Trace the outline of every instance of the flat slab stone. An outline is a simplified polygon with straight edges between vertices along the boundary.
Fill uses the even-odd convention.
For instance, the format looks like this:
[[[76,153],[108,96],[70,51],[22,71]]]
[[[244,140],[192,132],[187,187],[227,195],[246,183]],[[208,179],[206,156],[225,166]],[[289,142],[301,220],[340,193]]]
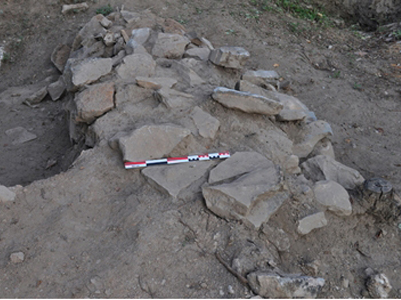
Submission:
[[[119,146],[123,154],[124,161],[142,161],[152,159],[163,158],[173,151],[174,149],[183,139],[191,134],[190,130],[178,126],[173,124],[166,124],[162,125],[147,125],[135,130],[127,136],[119,138]]]
[[[12,139],[12,144],[15,145],[19,145],[35,139],[38,137],[34,134],[29,132],[29,131],[22,127],[16,127],[5,131],[6,135]]]
[[[272,70],[258,70],[254,71],[250,70],[241,76],[242,79],[262,87],[275,81],[279,79],[280,77],[276,71]]]
[[[60,72],[63,72],[64,70],[65,65],[69,57],[71,49],[68,45],[63,44],[59,44],[54,50],[52,53],[51,58],[52,63],[53,63]]]
[[[313,188],[314,193],[316,201],[334,213],[340,216],[347,216],[351,215],[352,211],[352,207],[349,195],[347,191],[339,184],[334,181],[330,180],[325,180],[316,182]]]
[[[200,108],[199,107],[195,107],[192,111],[191,113],[191,117],[193,120],[198,130],[200,136],[204,137],[202,138],[207,138],[214,139],[217,132],[220,126],[220,122],[215,118],[209,114],[205,112]]]
[[[186,50],[183,56],[186,58],[187,57],[199,59],[203,61],[207,61],[209,57],[211,51],[207,48],[192,48],[187,50]]]
[[[63,94],[66,89],[66,85],[62,76],[61,75],[57,81],[52,83],[47,87],[47,91],[53,101],[59,100],[60,98]]]
[[[250,53],[242,47],[220,47],[222,48],[212,50],[209,55],[209,59],[213,64],[228,68],[241,69],[245,64],[250,57]]]
[[[311,158],[301,164],[305,177],[313,181],[332,180],[338,183],[342,186],[347,189],[352,189],[363,184],[365,180],[363,176],[356,170],[344,165],[333,158],[329,156],[323,155],[318,155]]]
[[[174,198],[176,198],[193,184],[198,185],[191,192],[200,192],[200,185],[204,180],[206,174],[215,162],[207,161],[205,162],[195,162],[173,165],[148,167],[142,170],[142,173],[147,179],[152,181],[160,187],[164,191]]]
[[[230,157],[222,162],[218,164],[219,165],[210,171],[208,182],[212,184],[248,173],[258,168],[266,168],[266,169],[274,167],[273,162],[268,159],[264,156],[256,152],[236,152]]]
[[[179,34],[163,33],[159,33],[157,40],[152,50],[152,54],[157,57],[163,57],[173,59],[181,58],[185,52],[185,48],[190,42],[190,40],[184,36]]]
[[[305,235],[309,233],[313,230],[319,228],[321,228],[327,225],[327,220],[325,216],[324,212],[320,212],[313,214],[303,218],[303,219],[299,220],[297,230],[298,234]]]
[[[154,97],[159,101],[166,105],[167,107],[171,109],[178,108],[188,108],[194,105],[194,98],[195,97],[190,94],[184,93],[173,89],[165,88],[161,88],[154,93]]]
[[[132,36],[131,38],[137,43],[141,45],[142,45],[148,40],[150,36],[151,30],[150,28],[138,28],[140,29],[136,29],[132,30]]]
[[[127,56],[123,59],[123,63],[117,67],[117,73],[123,80],[132,81],[137,77],[140,76],[146,77],[150,77],[155,74],[156,67],[156,63],[153,59],[151,55],[142,53],[137,54],[136,53]]]
[[[256,113],[268,115],[276,115],[283,109],[283,105],[271,99],[255,94],[247,92],[243,92],[223,87],[218,87],[213,91],[212,98],[224,106],[240,110],[244,112],[251,113]]]
[[[11,202],[15,200],[16,194],[12,191],[6,187],[2,185],[0,185],[0,203],[2,203]]]
[[[137,76],[135,79],[138,86],[145,88],[156,90],[158,90],[164,87],[170,89],[174,87],[177,82],[177,80],[173,78],[163,77],[154,77],[150,78],[150,77]]]
[[[325,283],[325,279],[316,277],[293,275],[280,275],[273,273],[269,273],[261,271],[249,273],[247,279],[252,290],[259,295],[266,298],[279,298],[283,299],[296,298],[307,298],[312,299],[317,297]]]
[[[75,96],[75,101],[77,108],[77,116],[76,121],[80,122],[91,123],[98,117],[109,111],[114,108],[114,94],[115,90],[113,81],[104,83],[98,84],[91,86]]]

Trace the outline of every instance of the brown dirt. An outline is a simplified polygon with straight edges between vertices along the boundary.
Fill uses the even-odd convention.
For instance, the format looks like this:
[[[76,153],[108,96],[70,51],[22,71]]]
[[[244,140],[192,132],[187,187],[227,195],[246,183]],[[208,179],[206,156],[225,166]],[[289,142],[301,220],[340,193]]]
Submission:
[[[337,160],[361,172],[365,178],[382,177],[390,181],[397,192],[401,191],[401,89],[401,45],[395,41],[385,43],[378,35],[356,32],[348,28],[322,27],[308,21],[298,19],[286,13],[262,12],[258,15],[250,3],[238,0],[144,1],[101,0],[88,2],[91,7],[88,11],[62,16],[61,3],[48,0],[4,0],[0,6],[0,43],[10,55],[0,68],[0,93],[9,88],[34,84],[59,73],[50,61],[51,52],[60,43],[70,44],[78,31],[95,13],[96,9],[109,4],[113,7],[124,5],[127,10],[140,11],[148,8],[160,17],[171,17],[210,40],[216,47],[228,45],[245,47],[251,54],[247,69],[275,69],[290,85],[286,92],[299,98],[321,119],[330,123],[335,134],[332,139]],[[81,187],[84,195],[81,203],[60,200],[57,206],[50,206],[50,200],[62,195],[45,195],[39,180],[32,186],[42,198],[36,203],[18,204],[7,208],[11,213],[2,224],[21,228],[13,235],[4,228],[0,234],[0,247],[6,250],[0,256],[0,268],[4,276],[5,297],[212,297],[244,297],[250,294],[226,270],[204,253],[211,253],[215,240],[227,242],[232,238],[242,241],[226,251],[227,256],[237,253],[250,240],[258,240],[257,234],[230,225],[206,211],[200,198],[181,208],[178,215],[163,201],[146,204],[146,198],[129,202],[111,194],[102,207],[115,218],[107,226],[98,220],[96,224],[105,229],[101,232],[94,231],[92,239],[72,238],[75,229],[88,226],[86,222],[100,217],[91,209],[98,204],[84,203],[89,187]],[[368,267],[380,270],[388,276],[393,286],[392,297],[401,297],[401,284],[398,279],[400,266],[400,231],[397,224],[379,224],[367,216],[343,219],[330,216],[329,231],[320,231],[312,237],[292,237],[292,252],[281,254],[281,268],[292,273],[302,273],[306,263],[319,257],[321,274],[328,282],[320,297],[361,297],[364,283],[363,270]],[[47,178],[67,169],[81,147],[70,143],[61,102],[53,102],[47,97],[37,108],[14,104],[0,106],[0,184],[8,186],[29,184],[35,180]],[[167,222],[164,226],[179,226],[185,234],[185,241],[193,251],[182,251],[180,257],[170,258],[162,251],[174,237],[169,230],[163,234],[152,219],[161,218],[166,212],[177,224]],[[105,190],[121,191],[127,199],[140,190],[152,198],[161,199],[160,195],[146,187],[137,174],[127,174],[120,180],[136,182],[130,187],[122,187],[107,183]],[[18,125],[24,127],[38,135],[36,140],[17,146],[12,146],[3,132]],[[19,266],[9,269],[9,253],[22,247],[29,253],[30,269]],[[293,220],[294,211],[279,211],[271,220],[272,227],[283,219]],[[143,213],[142,221],[149,228],[144,235],[133,220]],[[140,265],[127,254],[141,248]],[[197,278],[197,268],[210,271],[210,278]],[[106,172],[99,174],[99,179],[108,172],[119,174],[111,161]],[[196,236],[194,229],[203,226],[209,230],[202,236]],[[177,265],[182,272],[177,275],[165,266]],[[136,215],[127,215],[127,205],[136,207]],[[38,205],[43,208],[39,216],[30,215]],[[55,223],[61,231],[65,225],[69,234],[52,230]],[[69,217],[83,220],[81,224],[70,224]],[[234,286],[235,295],[227,294],[227,285]],[[49,160],[55,160],[58,164],[46,169]],[[386,234],[379,239],[375,236],[382,229]],[[135,285],[124,277],[134,275]],[[57,175],[70,178],[77,172]],[[342,284],[344,278],[350,281],[349,288]],[[135,240],[135,245],[127,244],[126,238]],[[119,229],[130,227],[121,236]],[[71,209],[67,215],[62,212]]]

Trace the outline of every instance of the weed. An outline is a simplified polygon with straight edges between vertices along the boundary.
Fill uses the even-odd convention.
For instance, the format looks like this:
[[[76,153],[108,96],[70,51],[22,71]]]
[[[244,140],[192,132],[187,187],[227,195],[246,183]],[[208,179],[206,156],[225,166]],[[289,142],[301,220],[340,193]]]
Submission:
[[[101,14],[105,16],[106,16],[114,11],[113,10],[113,9],[109,3],[107,6],[104,6],[96,10],[96,14]]]
[[[200,15],[201,14],[203,13],[203,10],[197,7],[194,9],[196,9],[196,13]]]
[[[340,78],[341,73],[342,72],[338,70],[334,72],[331,76],[331,78],[337,79]]]
[[[226,31],[225,30],[225,34],[229,35],[233,35],[237,36],[238,34],[235,30],[231,29]]]
[[[187,24],[188,22],[188,20],[183,18],[180,14],[176,19],[176,21],[183,25]]]
[[[353,86],[353,89],[360,91],[362,90],[362,86],[359,84],[355,82]]]
[[[3,56],[1,61],[4,63],[12,62],[11,61],[11,55],[9,53],[3,52]]]

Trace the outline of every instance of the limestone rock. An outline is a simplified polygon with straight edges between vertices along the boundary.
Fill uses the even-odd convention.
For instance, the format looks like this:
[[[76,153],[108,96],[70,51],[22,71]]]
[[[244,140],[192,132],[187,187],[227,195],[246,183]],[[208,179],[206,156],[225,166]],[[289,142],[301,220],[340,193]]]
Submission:
[[[11,262],[16,263],[20,263],[24,261],[25,257],[25,256],[23,252],[15,252],[11,254],[10,257]]]
[[[279,113],[282,109],[283,105],[273,100],[256,94],[252,94],[248,92],[243,92],[222,87],[218,87],[213,91],[212,98],[224,106],[241,110],[241,111],[249,113],[256,113],[270,115],[275,115]]]
[[[347,216],[351,215],[352,211],[352,206],[350,201],[348,192],[339,184],[334,181],[330,180],[325,180],[316,182],[313,188],[315,198],[317,202],[325,207],[329,210],[340,216]]]
[[[273,82],[277,81],[280,77],[276,71],[263,70],[259,70],[255,71],[250,70],[243,74],[242,76],[242,80],[245,80],[259,86],[263,87]]]
[[[366,282],[366,286],[371,297],[375,299],[382,298],[388,298],[391,291],[392,287],[386,275],[382,273],[378,274],[374,274],[368,277],[367,281]]]
[[[51,60],[52,62],[57,68],[60,72],[63,72],[64,70],[65,65],[69,57],[71,50],[71,48],[67,45],[63,44],[59,44],[54,50],[51,56]]]
[[[334,160],[332,157],[324,155],[319,155],[309,159],[303,163],[301,165],[304,175],[309,179],[313,181],[328,180],[332,180],[338,183],[347,189],[353,189],[358,186],[362,185],[365,180],[359,172]]]
[[[63,94],[66,89],[66,85],[62,76],[61,75],[57,81],[52,83],[47,87],[47,91],[53,101],[59,100],[60,98]]]
[[[148,77],[138,76],[135,78],[138,86],[145,88],[156,90],[158,90],[164,87],[165,88],[170,89],[174,87],[174,86],[177,82],[177,80],[173,78],[163,77],[154,77],[150,78]]]
[[[150,77],[155,73],[156,63],[153,59],[151,55],[145,54],[139,53],[141,54],[134,54],[126,56],[123,60],[123,62],[117,69],[117,74],[124,80],[134,80],[137,76]]]
[[[190,130],[171,124],[166,124],[162,125],[147,125],[135,130],[130,135],[119,138],[119,145],[124,157],[124,161],[140,161],[161,158],[171,153],[178,144],[186,137],[190,135]]]
[[[184,53],[184,57],[196,58],[201,60],[203,61],[207,61],[209,57],[210,53],[210,50],[207,48],[191,48],[193,49],[189,49]]]
[[[205,199],[207,207],[216,214],[224,218],[242,220],[248,226],[258,229],[263,223],[268,221],[271,215],[276,212],[288,197],[287,193],[279,191],[281,179],[277,170],[273,166],[266,169],[258,169],[242,176],[232,182],[214,186],[204,186],[202,192]]]
[[[16,194],[12,191],[6,187],[2,185],[0,185],[0,203],[2,203],[11,202],[15,200]]]
[[[273,227],[268,225],[269,224],[264,224],[262,230],[262,231],[266,237],[266,239],[276,247],[278,251],[283,252],[288,251],[290,248],[290,241],[289,237],[285,232],[285,231],[280,228]]]
[[[81,122],[91,123],[98,117],[102,115],[108,111],[114,108],[114,93],[115,91],[113,82],[108,82],[104,83],[98,84],[91,86],[75,96],[75,100],[77,108],[77,117],[76,121]]]
[[[268,169],[274,166],[274,164],[264,156],[256,152],[237,152],[229,158],[220,163],[216,168],[212,169],[209,175],[209,184],[212,184],[248,173],[258,168],[264,168]]]
[[[205,179],[206,174],[215,162],[209,161],[205,162],[194,162],[169,166],[154,166],[143,169],[142,174],[154,183],[160,188],[165,191],[174,198],[181,196],[189,188],[193,194],[200,191],[200,185]],[[195,185],[194,189],[191,189],[192,185]]]
[[[272,273],[267,273],[260,271],[259,271],[248,274],[247,279],[252,290],[259,295],[266,298],[280,298],[284,299],[293,298],[316,298],[319,294],[326,281],[322,278],[305,276],[293,275],[282,276]]]
[[[132,30],[132,38],[130,39],[134,40],[137,43],[141,45],[142,45],[148,40],[150,36],[151,30],[150,28],[138,28],[140,29],[136,29]]]
[[[88,58],[83,60],[70,59],[67,61],[66,70],[64,74],[65,75],[64,79],[67,85],[67,91],[74,91],[83,86],[91,83],[97,81],[101,77],[111,72],[112,68],[112,58]]]
[[[299,158],[295,155],[289,155],[286,159],[283,164],[283,166],[287,173],[292,174],[297,174],[301,173],[301,169],[299,167]]]
[[[215,136],[219,128],[220,124],[220,122],[215,118],[198,107],[195,107],[192,111],[191,116],[199,132],[199,135],[203,137],[203,138],[207,138],[214,139]]]
[[[294,154],[301,158],[307,157],[313,150],[316,144],[322,139],[329,136],[333,135],[333,133],[330,124],[324,121],[318,120],[306,125],[304,129],[304,137],[300,143],[294,145],[293,150]]]
[[[185,51],[185,47],[191,42],[187,38],[179,34],[159,33],[156,43],[152,50],[152,55],[159,57],[163,57],[172,59],[181,58]]]
[[[95,16],[87,23],[85,25],[78,33],[73,42],[71,49],[73,51],[75,51],[83,46],[89,47],[96,42],[95,37],[95,35],[97,35],[105,32],[105,30],[101,24],[99,23],[103,20],[104,16],[100,14],[99,14]]]
[[[12,140],[12,144],[15,145],[19,145],[27,142],[37,138],[38,137],[34,134],[29,132],[29,131],[22,127],[17,127],[10,129],[5,132],[7,136],[9,136]]]
[[[327,220],[325,216],[324,212],[320,212],[313,214],[303,218],[303,219],[299,220],[299,224],[298,225],[297,230],[300,235],[305,235],[309,233],[313,230],[319,228],[321,228],[327,225]]]
[[[168,108],[172,109],[177,108],[186,108],[190,107],[194,105],[194,97],[190,94],[185,93],[177,91],[172,89],[166,88],[160,88],[162,89],[156,91],[154,95],[156,99],[165,104]]]
[[[29,96],[25,101],[26,101],[30,104],[37,104],[41,102],[45,97],[47,94],[47,88],[46,86],[38,90]]]
[[[241,69],[245,64],[248,59],[249,59],[250,55],[248,51],[241,47],[220,47],[222,48],[212,50],[209,55],[209,59],[213,64],[228,68]]]

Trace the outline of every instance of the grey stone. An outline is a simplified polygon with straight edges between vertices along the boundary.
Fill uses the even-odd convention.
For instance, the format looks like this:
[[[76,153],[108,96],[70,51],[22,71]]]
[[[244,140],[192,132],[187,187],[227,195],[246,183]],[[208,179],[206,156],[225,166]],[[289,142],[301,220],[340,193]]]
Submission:
[[[389,280],[385,274],[381,273],[380,274],[376,274],[369,276],[366,282],[366,286],[369,293],[371,297],[375,299],[382,298],[388,298],[390,293],[392,289],[392,287]]]
[[[348,192],[339,184],[334,181],[330,180],[325,180],[316,182],[313,188],[315,198],[317,202],[325,207],[329,210],[340,216],[347,216],[351,215],[352,211],[352,206],[350,201]]]
[[[44,99],[48,92],[47,89],[47,87],[46,86],[36,91],[27,98],[26,98],[25,102],[26,101],[30,104],[37,104],[41,102]]]
[[[266,239],[276,247],[278,251],[283,252],[289,251],[290,247],[290,241],[289,237],[285,232],[285,231],[280,228],[273,227],[268,225],[269,224],[264,224],[262,230],[266,237]]]
[[[153,59],[151,55],[147,54],[134,54],[126,56],[123,60],[123,62],[117,69],[117,74],[124,80],[132,81],[138,76],[150,77],[155,73],[156,63]]]
[[[16,194],[12,191],[6,187],[2,185],[0,185],[0,203],[2,203],[11,202],[15,200]]]
[[[112,66],[115,67],[123,62],[123,60],[126,55],[126,51],[125,50],[121,50],[116,54],[118,55],[116,55],[111,58],[112,60]]]
[[[141,16],[139,13],[132,12],[125,10],[120,11],[121,15],[126,22],[130,24],[131,23],[136,22],[140,20]]]
[[[83,46],[89,47],[96,42],[95,37],[95,35],[99,34],[104,33],[106,32],[104,28],[100,23],[103,20],[104,16],[100,14],[99,14],[95,16],[87,23],[85,25],[78,33],[75,38],[71,47],[72,51],[75,51]]]
[[[12,144],[15,145],[19,145],[32,140],[36,139],[37,137],[35,134],[31,133],[24,128],[22,127],[17,127],[10,129],[5,132],[7,136],[9,136],[12,140]]]
[[[335,155],[332,143],[331,142],[328,138],[324,138],[317,143],[310,155],[310,156],[314,157],[313,156],[323,155],[328,156],[334,159],[335,159]]]
[[[358,186],[362,185],[365,180],[361,174],[357,171],[334,160],[332,157],[324,155],[319,155],[309,159],[300,165],[305,176],[309,179],[313,181],[328,180],[332,180],[338,183],[347,189],[353,189]]]
[[[301,173],[301,170],[299,166],[299,158],[295,155],[289,155],[285,160],[283,164],[283,166],[286,172],[290,174],[297,174]]]
[[[150,28],[138,28],[140,29],[136,29],[132,30],[132,39],[137,43],[141,45],[143,45],[148,40],[150,36],[151,30]]]
[[[82,122],[91,123],[98,117],[102,115],[108,111],[114,108],[114,93],[115,91],[113,82],[106,82],[91,86],[75,96],[75,101],[77,108],[77,115],[76,122]]]
[[[124,161],[140,161],[161,158],[171,153],[174,149],[183,139],[191,134],[190,130],[171,124],[166,124],[162,125],[147,125],[135,130],[130,135],[119,138],[119,145],[124,157]]]
[[[52,53],[51,58],[52,63],[55,65],[60,72],[63,72],[64,70],[65,65],[69,57],[71,50],[71,48],[67,45],[63,44],[59,44],[54,50]]]
[[[217,167],[211,170],[208,181],[210,185],[218,182],[243,175],[252,171],[258,168],[264,168],[268,169],[274,166],[274,164],[264,156],[256,152],[237,152],[229,158],[220,163]]]
[[[66,85],[62,76],[61,75],[57,81],[52,83],[47,87],[47,91],[53,101],[59,100],[60,98],[63,94],[66,89]]]
[[[105,28],[108,29],[112,26],[113,22],[108,19],[107,17],[103,17],[101,21],[100,20],[100,24]]]
[[[235,90],[222,87],[218,87],[213,91],[212,98],[224,106],[241,110],[241,111],[249,113],[256,113],[270,115],[275,115],[279,113],[282,109],[283,105],[273,100],[256,94],[252,94],[248,92],[243,92]]]
[[[66,70],[64,74],[65,75],[64,79],[67,85],[67,91],[74,91],[83,86],[91,83],[96,81],[105,75],[111,72],[112,68],[112,58],[89,58],[82,60],[70,59],[67,61]]]
[[[220,47],[222,48],[212,50],[209,55],[209,59],[213,64],[228,68],[240,69],[244,66],[248,59],[249,59],[250,55],[248,51],[241,47]]]
[[[148,77],[138,76],[135,78],[138,86],[145,88],[156,90],[158,90],[164,87],[165,88],[170,89],[174,87],[177,82],[177,80],[173,78],[165,77],[154,77],[150,78]]]
[[[10,259],[12,263],[20,263],[24,261],[25,257],[25,256],[23,252],[15,252],[10,255]]]
[[[327,220],[325,216],[324,212],[320,212],[313,214],[303,218],[303,219],[299,220],[297,231],[300,235],[305,235],[309,233],[313,230],[319,228],[321,228],[327,225]]]
[[[142,174],[150,180],[157,184],[160,188],[174,198],[180,197],[187,192],[185,191],[190,189],[192,193],[200,192],[200,185],[205,179],[207,173],[214,163],[210,161],[202,162],[198,162],[189,163],[166,166],[154,166],[143,169]]]
[[[318,120],[306,125],[304,129],[303,139],[298,143],[294,144],[293,151],[294,154],[301,158],[307,157],[313,150],[316,144],[322,139],[333,135],[333,133],[330,124],[324,121]]]
[[[241,78],[256,85],[264,87],[265,86],[273,82],[277,81],[280,77],[276,71],[263,70],[259,70],[255,71],[250,70],[243,74]]]
[[[259,295],[266,298],[280,298],[284,299],[293,298],[316,298],[319,294],[325,282],[324,278],[306,276],[292,275],[283,276],[272,273],[266,273],[262,271],[259,271],[248,274],[247,279],[252,290]]]
[[[268,221],[271,215],[276,212],[288,197],[287,193],[279,191],[281,186],[281,180],[278,172],[274,166],[266,169],[258,169],[244,175],[232,182],[214,186],[204,186],[202,192],[206,202],[207,207],[221,218],[242,220],[249,227],[258,229],[263,223]]]
[[[207,48],[194,48],[186,50],[183,56],[186,58],[187,57],[191,58],[195,58],[199,59],[203,61],[207,61],[209,57],[210,53],[210,50]]]
[[[159,33],[157,40],[152,50],[152,54],[157,57],[163,57],[173,59],[181,58],[185,51],[185,47],[191,42],[186,37],[179,34]]]
[[[76,12],[77,11],[83,11],[88,9],[89,7],[87,3],[86,2],[82,2],[82,3],[73,4],[65,5],[62,6],[62,10],[61,12],[62,14],[66,14],[72,11]]]
[[[116,43],[115,34],[112,32],[108,31],[103,37],[103,41],[105,45],[105,46],[109,47],[114,45]]]
[[[168,108],[172,109],[177,108],[188,108],[194,105],[194,98],[195,97],[190,94],[185,93],[177,91],[172,89],[166,88],[161,88],[154,93],[154,97],[161,102],[165,104]]]
[[[220,122],[215,118],[209,114],[205,112],[200,108],[199,107],[195,107],[192,111],[191,116],[198,130],[200,136],[204,137],[202,138],[207,138],[214,139],[220,125]]]

